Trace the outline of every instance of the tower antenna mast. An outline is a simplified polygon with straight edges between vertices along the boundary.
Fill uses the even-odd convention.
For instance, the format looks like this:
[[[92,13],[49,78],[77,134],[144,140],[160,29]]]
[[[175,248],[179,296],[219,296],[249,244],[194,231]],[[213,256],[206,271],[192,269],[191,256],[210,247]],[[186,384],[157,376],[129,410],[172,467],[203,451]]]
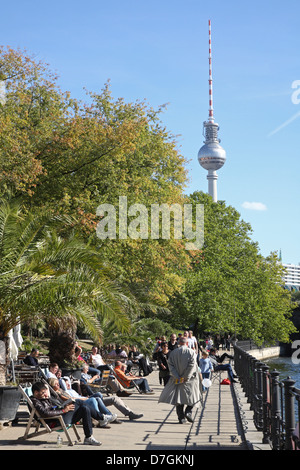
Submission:
[[[204,135],[205,139],[204,144],[198,152],[198,160],[201,166],[208,171],[207,180],[208,178],[208,192],[210,196],[212,196],[214,202],[217,202],[217,181],[218,177],[216,170],[220,169],[224,164],[226,160],[226,154],[224,149],[220,145],[220,140],[218,136],[219,125],[214,121],[213,102],[212,71],[212,56],[211,52],[212,48],[211,35],[211,20],[209,20],[209,114],[208,121],[204,122]]]
[[[210,121],[214,121],[213,112],[213,91],[212,80],[213,82],[212,75],[212,50],[211,45],[212,47],[211,36],[211,20],[209,20],[209,119]]]

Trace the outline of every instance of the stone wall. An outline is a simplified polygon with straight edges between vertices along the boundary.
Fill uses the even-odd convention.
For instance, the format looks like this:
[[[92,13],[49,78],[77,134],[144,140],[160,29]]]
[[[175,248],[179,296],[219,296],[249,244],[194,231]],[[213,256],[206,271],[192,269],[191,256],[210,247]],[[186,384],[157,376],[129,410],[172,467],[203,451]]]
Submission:
[[[261,360],[274,357],[279,357],[280,353],[280,346],[276,346],[267,348],[259,349],[252,349],[248,351],[249,354],[259,360]]]

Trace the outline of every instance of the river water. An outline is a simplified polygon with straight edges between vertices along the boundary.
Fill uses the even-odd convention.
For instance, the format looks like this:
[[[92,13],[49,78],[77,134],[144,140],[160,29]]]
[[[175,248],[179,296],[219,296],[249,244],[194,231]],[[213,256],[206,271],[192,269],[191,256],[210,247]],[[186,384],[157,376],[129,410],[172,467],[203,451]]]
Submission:
[[[267,359],[263,361],[269,367],[271,372],[276,369],[279,373],[279,379],[282,380],[286,379],[287,377],[291,377],[296,382],[295,387],[300,389],[300,361],[299,357],[295,356],[293,357],[283,357],[273,358]]]

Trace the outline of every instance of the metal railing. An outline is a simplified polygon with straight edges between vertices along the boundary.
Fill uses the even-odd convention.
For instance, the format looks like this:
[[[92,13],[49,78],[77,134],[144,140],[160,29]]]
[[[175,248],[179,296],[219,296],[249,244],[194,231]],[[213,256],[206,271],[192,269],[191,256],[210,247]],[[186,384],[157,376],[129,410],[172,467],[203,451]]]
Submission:
[[[262,432],[264,444],[269,444],[273,450],[300,450],[299,430],[300,416],[300,389],[295,388],[295,381],[289,377],[284,380],[279,380],[279,372],[275,370],[271,371],[268,366],[252,356],[249,352],[244,350],[237,346],[234,346],[234,366],[244,392],[253,414],[253,418],[256,429]]]

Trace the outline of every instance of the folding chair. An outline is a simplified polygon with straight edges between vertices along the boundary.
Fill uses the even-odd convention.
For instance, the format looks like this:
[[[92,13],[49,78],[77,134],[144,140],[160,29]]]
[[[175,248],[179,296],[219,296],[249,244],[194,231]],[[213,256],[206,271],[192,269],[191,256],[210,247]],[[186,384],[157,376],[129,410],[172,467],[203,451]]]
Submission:
[[[89,384],[89,386],[91,385],[93,389],[93,387],[97,388],[101,393],[109,395],[112,391],[111,387],[110,387],[109,383],[111,379],[111,371],[109,370],[103,370],[101,374],[101,382],[100,382],[97,384]]]
[[[211,373],[211,379],[212,383],[215,383],[217,380],[220,385],[222,379],[221,375],[223,371],[224,370],[216,370],[218,371],[213,370]]]
[[[50,370],[47,368],[43,368],[39,366],[38,365],[39,374],[41,379],[43,379],[47,381],[47,372]]]
[[[132,384],[130,387],[126,387],[121,381],[118,376],[115,372],[113,367],[111,366],[109,366],[112,374],[113,374],[116,379],[122,386],[126,391],[133,388],[137,388],[135,389],[141,394],[143,393],[138,385],[133,381],[131,381],[131,385]]]
[[[72,427],[74,431],[77,441],[82,441],[79,435],[75,424],[68,426],[65,423],[61,415],[54,418],[60,423],[58,425],[52,428],[47,423],[47,421],[53,421],[54,417],[48,418],[42,418],[35,408],[29,396],[30,390],[29,388],[24,389],[19,385],[23,397],[27,403],[30,413],[29,420],[27,425],[23,436],[19,437],[19,440],[26,440],[35,437],[43,435],[55,431],[59,432],[63,431],[67,438],[69,445],[73,446],[74,444],[68,431],[68,427]],[[35,431],[30,434],[30,428],[33,423],[35,426]],[[41,425],[45,429],[40,430]]]
[[[92,391],[93,393],[95,392],[99,392],[103,394],[109,395],[114,392],[113,391],[110,384],[111,379],[111,375],[112,375],[110,370],[103,370],[102,372],[101,381],[97,383],[85,383],[81,380],[81,386],[83,393],[83,395],[89,395],[88,390]]]

